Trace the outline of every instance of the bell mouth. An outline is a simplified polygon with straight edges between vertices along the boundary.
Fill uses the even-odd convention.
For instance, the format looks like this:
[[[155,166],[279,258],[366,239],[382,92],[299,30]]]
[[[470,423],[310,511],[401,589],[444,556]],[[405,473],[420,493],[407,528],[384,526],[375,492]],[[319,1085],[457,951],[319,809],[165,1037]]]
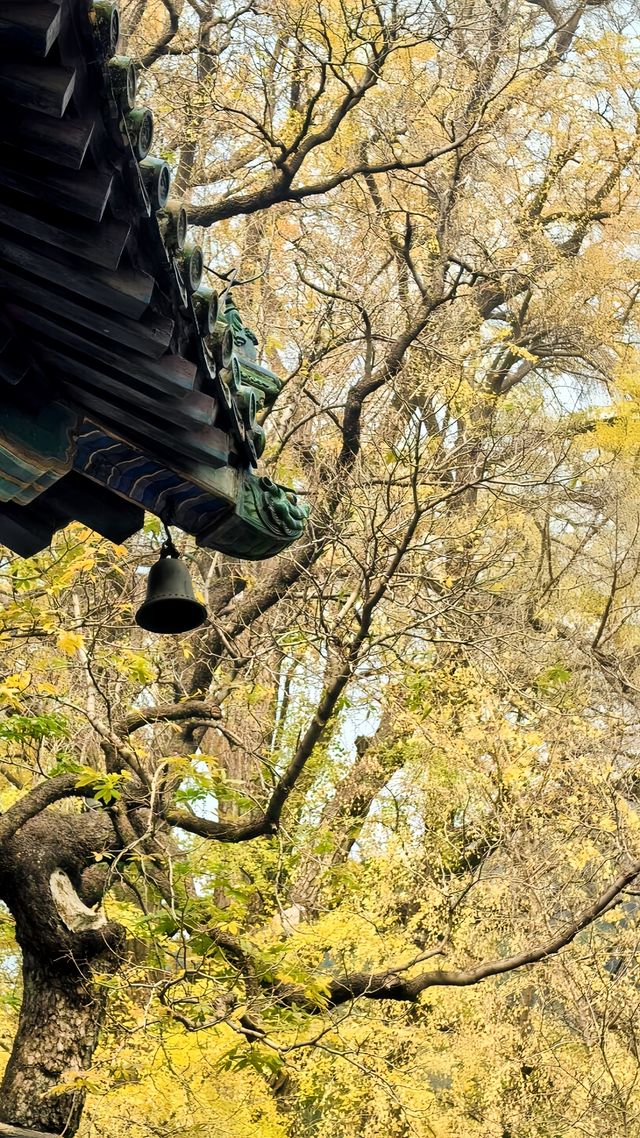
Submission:
[[[184,598],[168,600],[165,597],[143,603],[137,612],[135,619],[137,624],[145,630],[158,634],[177,634],[193,630],[203,624],[207,617],[207,608],[198,601]]]

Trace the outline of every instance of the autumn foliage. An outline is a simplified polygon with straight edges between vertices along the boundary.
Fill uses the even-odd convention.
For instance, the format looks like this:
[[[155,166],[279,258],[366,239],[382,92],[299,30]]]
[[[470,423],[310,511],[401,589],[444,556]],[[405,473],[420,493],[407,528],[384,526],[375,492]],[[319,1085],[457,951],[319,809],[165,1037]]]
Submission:
[[[67,1116],[85,1138],[223,1134],[228,1138],[566,1138],[633,1138],[639,1127],[638,949],[640,652],[640,394],[637,248],[640,67],[635,13],[626,3],[474,2],[287,0],[214,5],[208,0],[131,0],[124,10],[128,52],[140,58],[163,149],[206,250],[210,286],[220,289],[237,266],[236,297],[285,388],[269,418],[264,470],[311,503],[309,534],[279,560],[255,566],[180,544],[212,617],[204,629],[176,640],[142,634],[132,619],[162,537],[155,519],[123,549],[70,526],[50,550],[26,562],[8,555],[0,570],[2,638],[0,828],[0,1041],[8,1057],[18,1026],[21,992],[14,923],[18,854],[56,832],[78,836],[71,901],[106,920],[108,951],[81,953],[84,991],[104,1012],[101,1041],[81,1068],[60,1059],[31,1113],[4,1120],[61,1132]]]

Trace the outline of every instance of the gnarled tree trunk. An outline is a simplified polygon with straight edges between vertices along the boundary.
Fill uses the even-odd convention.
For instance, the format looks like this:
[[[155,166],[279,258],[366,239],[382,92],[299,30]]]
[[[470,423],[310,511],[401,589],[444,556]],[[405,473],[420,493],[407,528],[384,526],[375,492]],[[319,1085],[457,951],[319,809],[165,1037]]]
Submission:
[[[94,852],[117,847],[111,820],[103,810],[67,815],[50,809],[21,827],[0,849],[0,896],[12,912],[16,923],[16,937],[23,955],[23,996],[18,1030],[0,1090],[0,1122],[71,1137],[79,1125],[86,1093],[82,1075],[90,1068],[103,1020],[105,994],[92,982],[97,965],[102,971],[117,969],[124,937],[120,927],[108,921],[100,907],[105,881],[96,872]]]
[[[55,961],[45,962],[38,955],[23,952],[23,997],[18,1030],[0,1092],[0,1120],[16,1125],[68,1135],[75,1133],[79,1124],[84,1100],[84,1089],[81,1084],[74,1085],[76,1079],[90,1067],[99,1036],[104,1010],[104,995],[95,991],[90,975],[84,976],[77,967],[59,966]],[[51,1094],[55,1087],[66,1084],[70,1087],[67,1091]]]

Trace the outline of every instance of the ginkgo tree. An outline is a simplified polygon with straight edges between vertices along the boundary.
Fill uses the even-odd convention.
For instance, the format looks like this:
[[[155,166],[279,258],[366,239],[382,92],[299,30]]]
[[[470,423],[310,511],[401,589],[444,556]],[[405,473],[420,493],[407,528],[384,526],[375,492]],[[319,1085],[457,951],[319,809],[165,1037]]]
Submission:
[[[124,24],[193,221],[201,227],[212,283],[241,261],[245,312],[260,332],[269,364],[289,378],[270,418],[265,470],[310,498],[309,535],[274,563],[253,566],[184,546],[211,618],[204,630],[168,642],[137,630],[132,617],[161,538],[155,520],[123,549],[71,526],[47,552],[25,562],[8,556],[0,569],[2,613],[0,887],[6,1003],[0,1025],[9,1054],[0,1094],[1,1121],[72,1136],[88,1100],[87,1127],[132,1134],[188,1132],[212,1117],[224,1132],[323,1137],[331,1133],[521,1136],[637,1133],[637,922],[634,886],[640,872],[638,800],[638,386],[637,382],[638,60],[634,15],[623,3],[461,3],[213,5],[206,0],[130,1]]]

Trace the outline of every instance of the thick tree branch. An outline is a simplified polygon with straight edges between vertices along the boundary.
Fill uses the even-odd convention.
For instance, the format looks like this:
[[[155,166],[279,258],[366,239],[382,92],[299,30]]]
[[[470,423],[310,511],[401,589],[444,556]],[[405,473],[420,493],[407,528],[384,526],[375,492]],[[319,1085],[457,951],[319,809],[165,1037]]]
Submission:
[[[460,148],[474,133],[475,128],[472,128],[446,145],[431,151],[421,158],[413,160],[399,158],[377,163],[357,163],[342,169],[329,177],[301,186],[292,186],[292,175],[285,169],[261,187],[245,194],[237,194],[221,198],[218,202],[201,206],[189,205],[189,218],[193,224],[203,227],[209,227],[219,221],[242,215],[249,215],[285,202],[299,202],[307,198],[326,194],[361,174],[374,175],[393,172],[420,169]],[[300,163],[295,172],[300,171]]]
[[[472,986],[490,977],[514,971],[525,966],[542,961],[554,955],[572,942],[581,931],[589,926],[610,909],[624,891],[640,873],[640,859],[635,859],[592,904],[582,909],[577,916],[552,938],[537,946],[513,955],[488,961],[467,969],[455,970],[431,970],[408,980],[391,971],[372,974],[356,973],[332,982],[328,1006],[336,1006],[360,997],[414,1002],[429,987],[452,986],[457,987]]]
[[[119,728],[119,733],[128,735],[148,725],[160,722],[173,722],[177,723],[196,720],[218,720],[222,718],[222,713],[219,707],[206,701],[198,700],[188,700],[181,703],[161,705],[153,707],[137,709],[124,719]]]
[[[90,787],[77,788],[77,774],[70,773],[49,778],[39,784],[5,811],[0,817],[0,846],[10,839],[24,825],[54,803],[65,798],[74,797],[91,797]]]
[[[213,626],[207,647],[203,646],[202,657],[194,672],[192,691],[207,691],[225,641],[232,641],[281,600],[292,586],[318,559],[326,546],[330,533],[328,525],[320,521],[309,527],[306,545],[297,547],[295,556],[279,563],[264,581],[245,593],[234,605],[232,618],[219,628]],[[372,375],[366,368],[363,376],[350,390],[347,396],[342,426],[343,442],[336,466],[336,477],[331,482],[327,500],[323,504],[325,517],[332,517],[339,505],[346,485],[344,475],[352,466],[359,452],[362,411],[365,399],[394,378],[402,368],[408,351],[424,329],[434,310],[454,296],[451,290],[445,296],[422,303],[414,321],[391,345],[385,358]],[[230,590],[222,594],[225,606],[233,594]]]
[[[245,821],[225,823],[196,817],[190,811],[167,809],[162,815],[168,823],[204,837],[225,842],[240,842],[277,832],[284,807],[334,712],[339,700],[354,672],[363,645],[368,637],[374,613],[409,548],[426,507],[418,505],[416,499],[415,507],[404,534],[376,586],[361,608],[356,632],[345,654],[343,663],[321,696],[317,709],[299,742],[294,755],[272,792],[268,805],[262,813]]]
[[[169,25],[167,29],[148,52],[141,58],[140,63],[143,68],[149,68],[160,58],[169,52],[170,46],[178,32],[179,26],[179,14],[173,0],[161,0],[169,16]]]

